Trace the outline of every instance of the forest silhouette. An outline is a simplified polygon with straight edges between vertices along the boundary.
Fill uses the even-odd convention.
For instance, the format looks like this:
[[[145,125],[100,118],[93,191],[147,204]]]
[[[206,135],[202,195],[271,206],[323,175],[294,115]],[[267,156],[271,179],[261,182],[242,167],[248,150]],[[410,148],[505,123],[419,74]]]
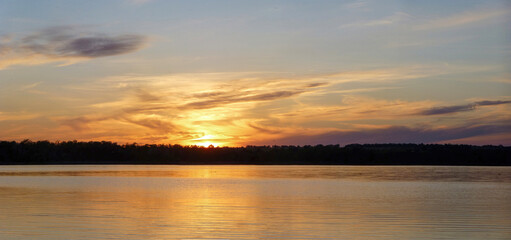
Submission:
[[[113,142],[103,141],[80,142],[76,141],[66,141],[58,142],[24,140],[20,142],[10,141],[0,141],[0,164],[8,165],[25,164],[243,164],[266,165],[438,165],[511,166],[511,147],[486,145],[482,146],[442,144],[351,144],[343,147],[338,145],[295,146],[256,146],[234,147],[210,147],[152,144],[139,145],[134,143],[121,145]]]

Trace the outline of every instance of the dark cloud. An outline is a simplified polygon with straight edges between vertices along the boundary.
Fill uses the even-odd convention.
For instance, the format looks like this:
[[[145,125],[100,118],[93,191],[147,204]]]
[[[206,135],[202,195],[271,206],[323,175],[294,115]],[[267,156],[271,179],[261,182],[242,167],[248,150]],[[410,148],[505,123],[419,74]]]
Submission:
[[[139,49],[144,45],[145,37],[131,34],[125,35],[111,35],[98,33],[84,32],[80,29],[75,27],[53,27],[19,38],[15,38],[11,40],[1,48],[4,48],[15,54],[10,57],[24,57],[34,55],[41,55],[50,58],[60,59],[71,58],[93,58],[117,55],[128,53]]]
[[[273,100],[277,99],[290,97],[305,92],[303,91],[277,91],[277,92],[258,94],[252,96],[248,96],[237,99],[237,100],[242,101],[264,101]]]
[[[511,131],[511,124],[490,124],[486,125],[466,126],[459,127],[434,129],[424,128],[411,128],[400,126],[396,126],[384,129],[352,131],[334,131],[322,134],[314,135],[300,135],[290,136],[274,140],[271,144],[288,145],[306,145],[329,144],[338,144],[343,145],[355,143],[434,143],[471,137],[502,133]],[[254,145],[269,144],[261,142],[253,142]]]
[[[505,101],[497,100],[495,101],[480,101],[470,104],[449,106],[437,107],[425,110],[418,113],[420,115],[438,115],[455,113],[475,110],[478,106],[488,106],[506,104],[511,103],[511,101]]]
[[[143,42],[143,38],[136,35],[122,35],[120,36],[107,36],[85,37],[70,39],[60,48],[56,49],[58,54],[62,56],[72,56],[87,57],[91,58],[116,55],[132,52],[139,49]]]
[[[483,106],[495,105],[506,104],[511,103],[511,101],[504,101],[499,100],[495,101],[480,101],[475,103],[476,105]]]
[[[303,93],[317,91],[317,87],[323,86],[329,84],[326,82],[316,82],[318,83],[302,84],[299,83],[281,87],[282,86],[254,89],[253,86],[248,86],[250,87],[234,84],[227,84],[221,86],[220,90],[196,93],[190,94],[190,97],[195,99],[195,101],[190,102],[179,107],[181,109],[206,109],[218,107],[228,104],[232,104],[246,102],[250,102],[269,101],[292,97]]]
[[[222,96],[229,95],[229,92],[221,91],[216,91],[212,92],[205,92],[193,94],[193,97],[198,98],[206,98]]]
[[[476,104],[470,104],[466,105],[448,106],[432,108],[421,112],[420,115],[437,115],[453,113],[468,111],[472,111],[476,108]]]
[[[307,85],[306,87],[308,88],[312,88],[317,87],[324,86],[328,84],[327,82],[320,82],[316,83],[312,83]]]
[[[209,100],[206,100],[189,103],[181,107],[183,109],[205,109],[217,107],[222,105],[231,103],[235,102],[233,100],[225,99],[213,99]]]
[[[248,102],[270,101],[275,100],[292,97],[303,93],[317,91],[315,88],[329,84],[326,82],[318,82],[304,85],[300,84],[298,86],[294,85],[293,89],[285,89],[279,90],[278,88],[265,90],[255,90],[242,86],[231,85],[225,86],[222,90],[196,93],[190,95],[191,97],[197,100],[179,107],[181,109],[206,109],[213,108],[229,104]],[[225,88],[231,88],[231,90],[225,90]]]
[[[123,114],[127,114],[144,113],[173,110],[174,108],[167,106],[163,104],[149,104],[145,105],[138,105],[130,107],[123,108],[122,110]]]

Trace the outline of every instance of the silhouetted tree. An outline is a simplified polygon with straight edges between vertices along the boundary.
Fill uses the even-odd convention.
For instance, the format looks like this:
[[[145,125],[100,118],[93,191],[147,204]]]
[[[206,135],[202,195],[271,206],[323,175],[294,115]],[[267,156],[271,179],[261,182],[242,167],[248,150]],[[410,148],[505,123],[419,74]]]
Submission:
[[[488,165],[511,166],[511,147],[497,146],[487,146],[424,144],[353,144],[342,147],[338,145],[296,146],[257,146],[235,147],[210,147],[151,144],[139,145],[134,143],[122,145],[115,143],[104,141],[99,142],[95,141],[88,142],[68,141],[57,142],[24,140],[20,142],[8,141],[0,141],[0,164],[264,164],[268,165],[273,164],[347,165]]]

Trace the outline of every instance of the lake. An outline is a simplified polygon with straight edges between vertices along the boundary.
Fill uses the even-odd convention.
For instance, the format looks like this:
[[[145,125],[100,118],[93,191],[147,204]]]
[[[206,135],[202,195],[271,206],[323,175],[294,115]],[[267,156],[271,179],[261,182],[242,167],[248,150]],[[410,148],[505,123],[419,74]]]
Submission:
[[[511,167],[383,166],[245,166],[103,165],[56,165],[52,166],[0,166],[0,239],[293,239],[511,239]]]

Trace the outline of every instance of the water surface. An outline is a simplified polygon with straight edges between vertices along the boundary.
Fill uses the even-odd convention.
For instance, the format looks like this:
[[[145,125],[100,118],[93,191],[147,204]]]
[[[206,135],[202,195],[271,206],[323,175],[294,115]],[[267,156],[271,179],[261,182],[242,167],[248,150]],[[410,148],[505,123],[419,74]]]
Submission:
[[[0,239],[194,239],[430,239],[511,239],[511,168],[497,167],[370,166],[366,167],[344,166],[126,166],[119,165],[98,166],[4,166],[0,167]]]

